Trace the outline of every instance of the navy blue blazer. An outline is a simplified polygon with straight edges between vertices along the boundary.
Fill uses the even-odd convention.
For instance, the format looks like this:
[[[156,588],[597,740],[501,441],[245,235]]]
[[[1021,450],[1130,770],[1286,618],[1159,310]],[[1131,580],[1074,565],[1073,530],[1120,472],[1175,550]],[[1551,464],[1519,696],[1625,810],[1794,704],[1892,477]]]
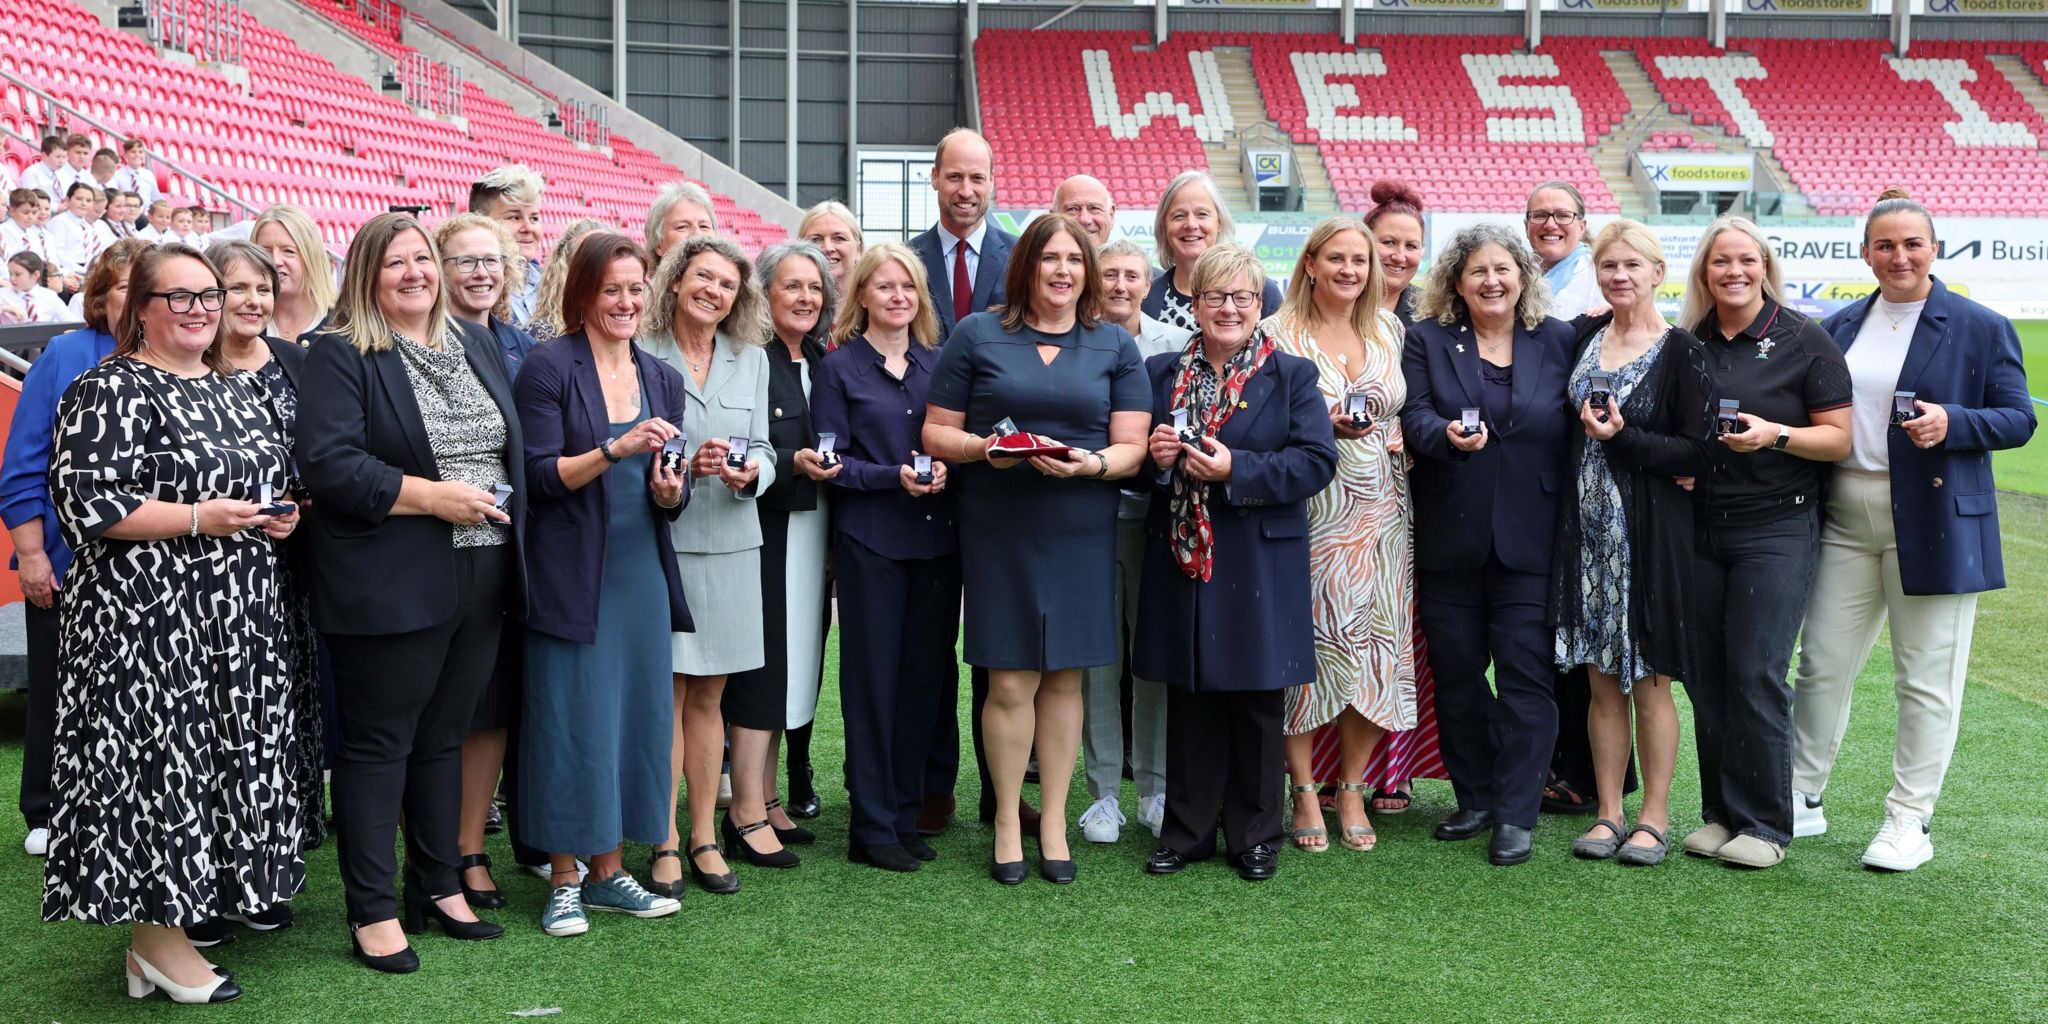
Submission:
[[[1919,449],[1902,428],[1887,431],[1891,497],[1903,591],[1910,595],[1973,593],[2005,587],[1990,451],[2026,445],[2036,427],[2018,339],[2012,322],[1966,297],[1951,292],[1936,278],[1913,335],[1895,390],[1914,391],[1919,401],[1942,405],[1950,422],[1944,442],[1931,448]],[[1878,293],[1829,316],[1822,325],[1846,353],[1854,343]]]
[[[526,627],[573,643],[596,643],[611,501],[644,500],[655,512],[649,543],[661,566],[668,589],[670,631],[690,632],[695,629],[681,584],[669,526],[688,503],[691,489],[686,483],[679,506],[669,510],[656,503],[650,488],[655,462],[637,479],[610,470],[577,490],[565,486],[557,466],[559,458],[587,453],[612,436],[608,412],[586,333],[580,331],[532,348],[526,357],[514,391],[524,434],[523,462],[532,491],[528,572],[533,585]],[[681,426],[686,407],[685,384],[679,372],[635,345],[631,353],[641,381],[644,414]]]
[[[1310,360],[1276,352],[1246,384],[1239,407],[1216,436],[1232,455],[1232,480],[1209,488],[1207,499],[1214,537],[1212,578],[1204,583],[1185,574],[1176,563],[1171,548],[1170,479],[1148,460],[1139,471],[1153,476],[1156,495],[1147,516],[1141,592],[1133,644],[1133,674],[1195,692],[1274,691],[1313,681],[1316,672],[1306,503],[1334,480],[1337,456],[1329,413],[1317,384],[1318,371]],[[1148,358],[1145,368],[1153,389],[1155,425],[1169,422],[1178,351]]]
[[[390,635],[412,632],[445,623],[459,612],[451,524],[432,515],[391,515],[404,476],[440,479],[409,376],[396,347],[360,355],[342,334],[324,333],[312,338],[302,372],[294,454],[314,508],[306,521],[315,572],[311,580],[312,618],[317,630],[344,635]],[[510,380],[495,339],[480,327],[450,319],[463,334],[466,359],[505,420],[514,565],[507,609],[522,616],[526,606],[524,551],[527,522],[526,484],[521,458],[522,436]]]
[[[1553,533],[1566,473],[1568,442],[1582,434],[1565,398],[1577,331],[1564,321],[1548,317],[1532,332],[1517,324],[1513,341],[1513,379],[1508,423],[1487,422],[1488,444],[1475,453],[1458,452],[1449,442],[1445,427],[1460,418],[1462,408],[1485,406],[1478,341],[1467,322],[1448,327],[1430,319],[1409,325],[1403,353],[1403,370],[1409,394],[1401,415],[1404,443],[1415,458],[1410,476],[1414,498],[1416,568],[1420,571],[1465,571],[1482,567],[1493,552],[1513,571],[1548,574],[1551,566]]]
[[[1004,278],[1011,250],[1017,239],[990,222],[983,239],[983,251],[979,254],[971,300],[973,311],[978,312],[1005,304]],[[955,324],[951,266],[946,264],[939,229],[936,225],[912,238],[908,245],[920,256],[926,271],[934,310],[939,316],[942,340],[949,335]]]

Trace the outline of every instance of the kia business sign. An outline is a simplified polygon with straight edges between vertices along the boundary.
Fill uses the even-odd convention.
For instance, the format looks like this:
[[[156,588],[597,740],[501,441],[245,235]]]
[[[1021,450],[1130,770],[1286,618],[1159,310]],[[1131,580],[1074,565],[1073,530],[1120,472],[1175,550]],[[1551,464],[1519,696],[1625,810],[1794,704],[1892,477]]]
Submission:
[[[1652,184],[1660,191],[1691,192],[1746,192],[1754,187],[1754,157],[1747,153],[1708,153],[1681,151],[1638,151],[1634,157]]]

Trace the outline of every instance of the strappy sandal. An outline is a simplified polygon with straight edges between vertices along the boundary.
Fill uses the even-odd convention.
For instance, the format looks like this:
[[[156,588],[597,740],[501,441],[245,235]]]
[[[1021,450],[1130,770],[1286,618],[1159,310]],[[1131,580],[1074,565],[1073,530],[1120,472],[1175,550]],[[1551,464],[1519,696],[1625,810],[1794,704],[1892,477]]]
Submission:
[[[1552,772],[1548,777],[1543,792],[1540,808],[1543,813],[1566,815],[1577,815],[1591,813],[1597,809],[1597,801],[1580,793],[1566,780]]]
[[[1639,823],[1628,834],[1629,838],[1638,832],[1650,834],[1656,841],[1655,846],[1630,845],[1624,840],[1616,859],[1623,865],[1632,866],[1654,866],[1663,862],[1668,852],[1668,845],[1665,834],[1654,827]]]
[[[1401,814],[1408,810],[1414,798],[1412,792],[1406,789],[1398,788],[1391,790],[1379,788],[1373,791],[1370,800],[1371,812],[1381,814]],[[1382,803],[1397,804],[1396,806],[1381,806]]]
[[[1368,826],[1344,826],[1342,830],[1342,842],[1345,847],[1355,851],[1366,852],[1376,848],[1376,831]],[[1342,791],[1360,794],[1362,801],[1368,792],[1368,787],[1361,783],[1341,782],[1337,784]]]
[[[1300,850],[1310,853],[1320,853],[1328,850],[1328,829],[1321,824],[1304,828],[1298,827],[1293,829],[1291,838],[1294,845]],[[1288,787],[1294,797],[1317,794],[1321,787],[1319,783],[1311,782]],[[1309,845],[1305,840],[1321,838],[1324,842],[1319,845]],[[1320,817],[1321,809],[1319,802],[1317,811]]]
[[[1574,857],[1589,860],[1603,860],[1615,857],[1629,834],[1622,823],[1602,818],[1589,827],[1588,832],[1604,826],[1611,834],[1606,838],[1590,838],[1583,836],[1573,842],[1571,850]]]

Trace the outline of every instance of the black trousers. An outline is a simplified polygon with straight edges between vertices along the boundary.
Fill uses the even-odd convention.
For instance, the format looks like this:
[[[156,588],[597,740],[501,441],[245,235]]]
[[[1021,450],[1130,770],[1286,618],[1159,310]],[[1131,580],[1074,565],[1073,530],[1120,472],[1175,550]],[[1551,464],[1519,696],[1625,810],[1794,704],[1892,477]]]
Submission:
[[[506,748],[500,776],[499,792],[504,797],[502,811],[506,835],[517,865],[544,866],[550,863],[549,852],[525,843],[521,837],[518,818],[520,803],[519,748],[524,701],[512,701],[506,711],[510,716],[503,726],[507,731]],[[525,661],[523,628],[509,619],[502,627],[494,674],[517,672],[523,676]],[[518,687],[523,696],[523,684]]]
[[[1547,575],[1511,570],[1492,554],[1478,571],[1418,572],[1418,617],[1429,646],[1429,660],[1436,679],[1436,705],[1442,754],[1460,809],[1491,811],[1503,823],[1533,829],[1540,813],[1541,795],[1558,730],[1558,706],[1553,692],[1552,633],[1546,625]],[[1491,688],[1485,673],[1490,663],[1495,671]]]
[[[62,590],[52,608],[44,609],[27,600],[23,601],[26,648],[27,701],[22,772],[18,806],[28,829],[47,827],[51,810],[53,753],[58,683],[58,643]]]
[[[956,789],[960,757],[957,715],[957,676],[948,682],[942,700],[945,709],[932,729],[925,770],[924,792],[936,795],[952,795]],[[970,726],[972,749],[983,793],[992,794],[993,784],[983,746],[983,729],[982,714],[989,691],[988,669],[972,665],[970,675]]]
[[[1686,681],[1693,709],[1704,820],[1783,845],[1791,841],[1792,690],[1788,682],[1789,665],[1816,569],[1818,553],[1818,515],[1812,509],[1792,518],[1757,526],[1706,528],[1703,555],[1694,562],[1702,638],[1698,679]]]
[[[407,885],[435,899],[459,892],[460,748],[497,656],[514,556],[510,545],[456,550],[458,608],[447,622],[411,633],[375,636],[327,634],[336,682],[340,741],[331,781],[340,871],[351,923],[368,924],[396,917],[394,836],[402,810],[406,824]]]
[[[1166,784],[1161,844],[1194,861],[1214,856],[1216,831],[1220,823],[1224,836],[1226,858],[1234,858],[1260,843],[1278,849],[1282,835],[1282,804],[1284,691],[1197,692],[1167,687]]]
[[[840,686],[851,809],[850,839],[857,846],[887,845],[915,835],[915,821],[926,787],[925,767],[935,719],[955,713],[945,696],[957,690],[956,644],[961,581],[958,556],[927,559],[890,560],[843,533],[835,538],[834,554],[840,605]]]

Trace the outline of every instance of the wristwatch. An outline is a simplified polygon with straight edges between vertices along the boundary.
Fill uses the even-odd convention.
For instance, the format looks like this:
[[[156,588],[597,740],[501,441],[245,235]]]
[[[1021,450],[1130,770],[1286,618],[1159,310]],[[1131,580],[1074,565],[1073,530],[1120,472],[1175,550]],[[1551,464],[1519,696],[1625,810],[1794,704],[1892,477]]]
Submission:
[[[1099,464],[1098,470],[1094,475],[1094,479],[1103,479],[1106,475],[1108,464],[1106,456],[1100,451],[1095,451],[1090,453],[1098,460]]]
[[[612,438],[607,437],[600,442],[600,452],[608,463],[616,465],[622,461],[622,457],[613,453],[612,448]]]
[[[1782,451],[1786,450],[1791,436],[1789,427],[1780,424],[1780,432],[1770,448],[1775,451]]]

